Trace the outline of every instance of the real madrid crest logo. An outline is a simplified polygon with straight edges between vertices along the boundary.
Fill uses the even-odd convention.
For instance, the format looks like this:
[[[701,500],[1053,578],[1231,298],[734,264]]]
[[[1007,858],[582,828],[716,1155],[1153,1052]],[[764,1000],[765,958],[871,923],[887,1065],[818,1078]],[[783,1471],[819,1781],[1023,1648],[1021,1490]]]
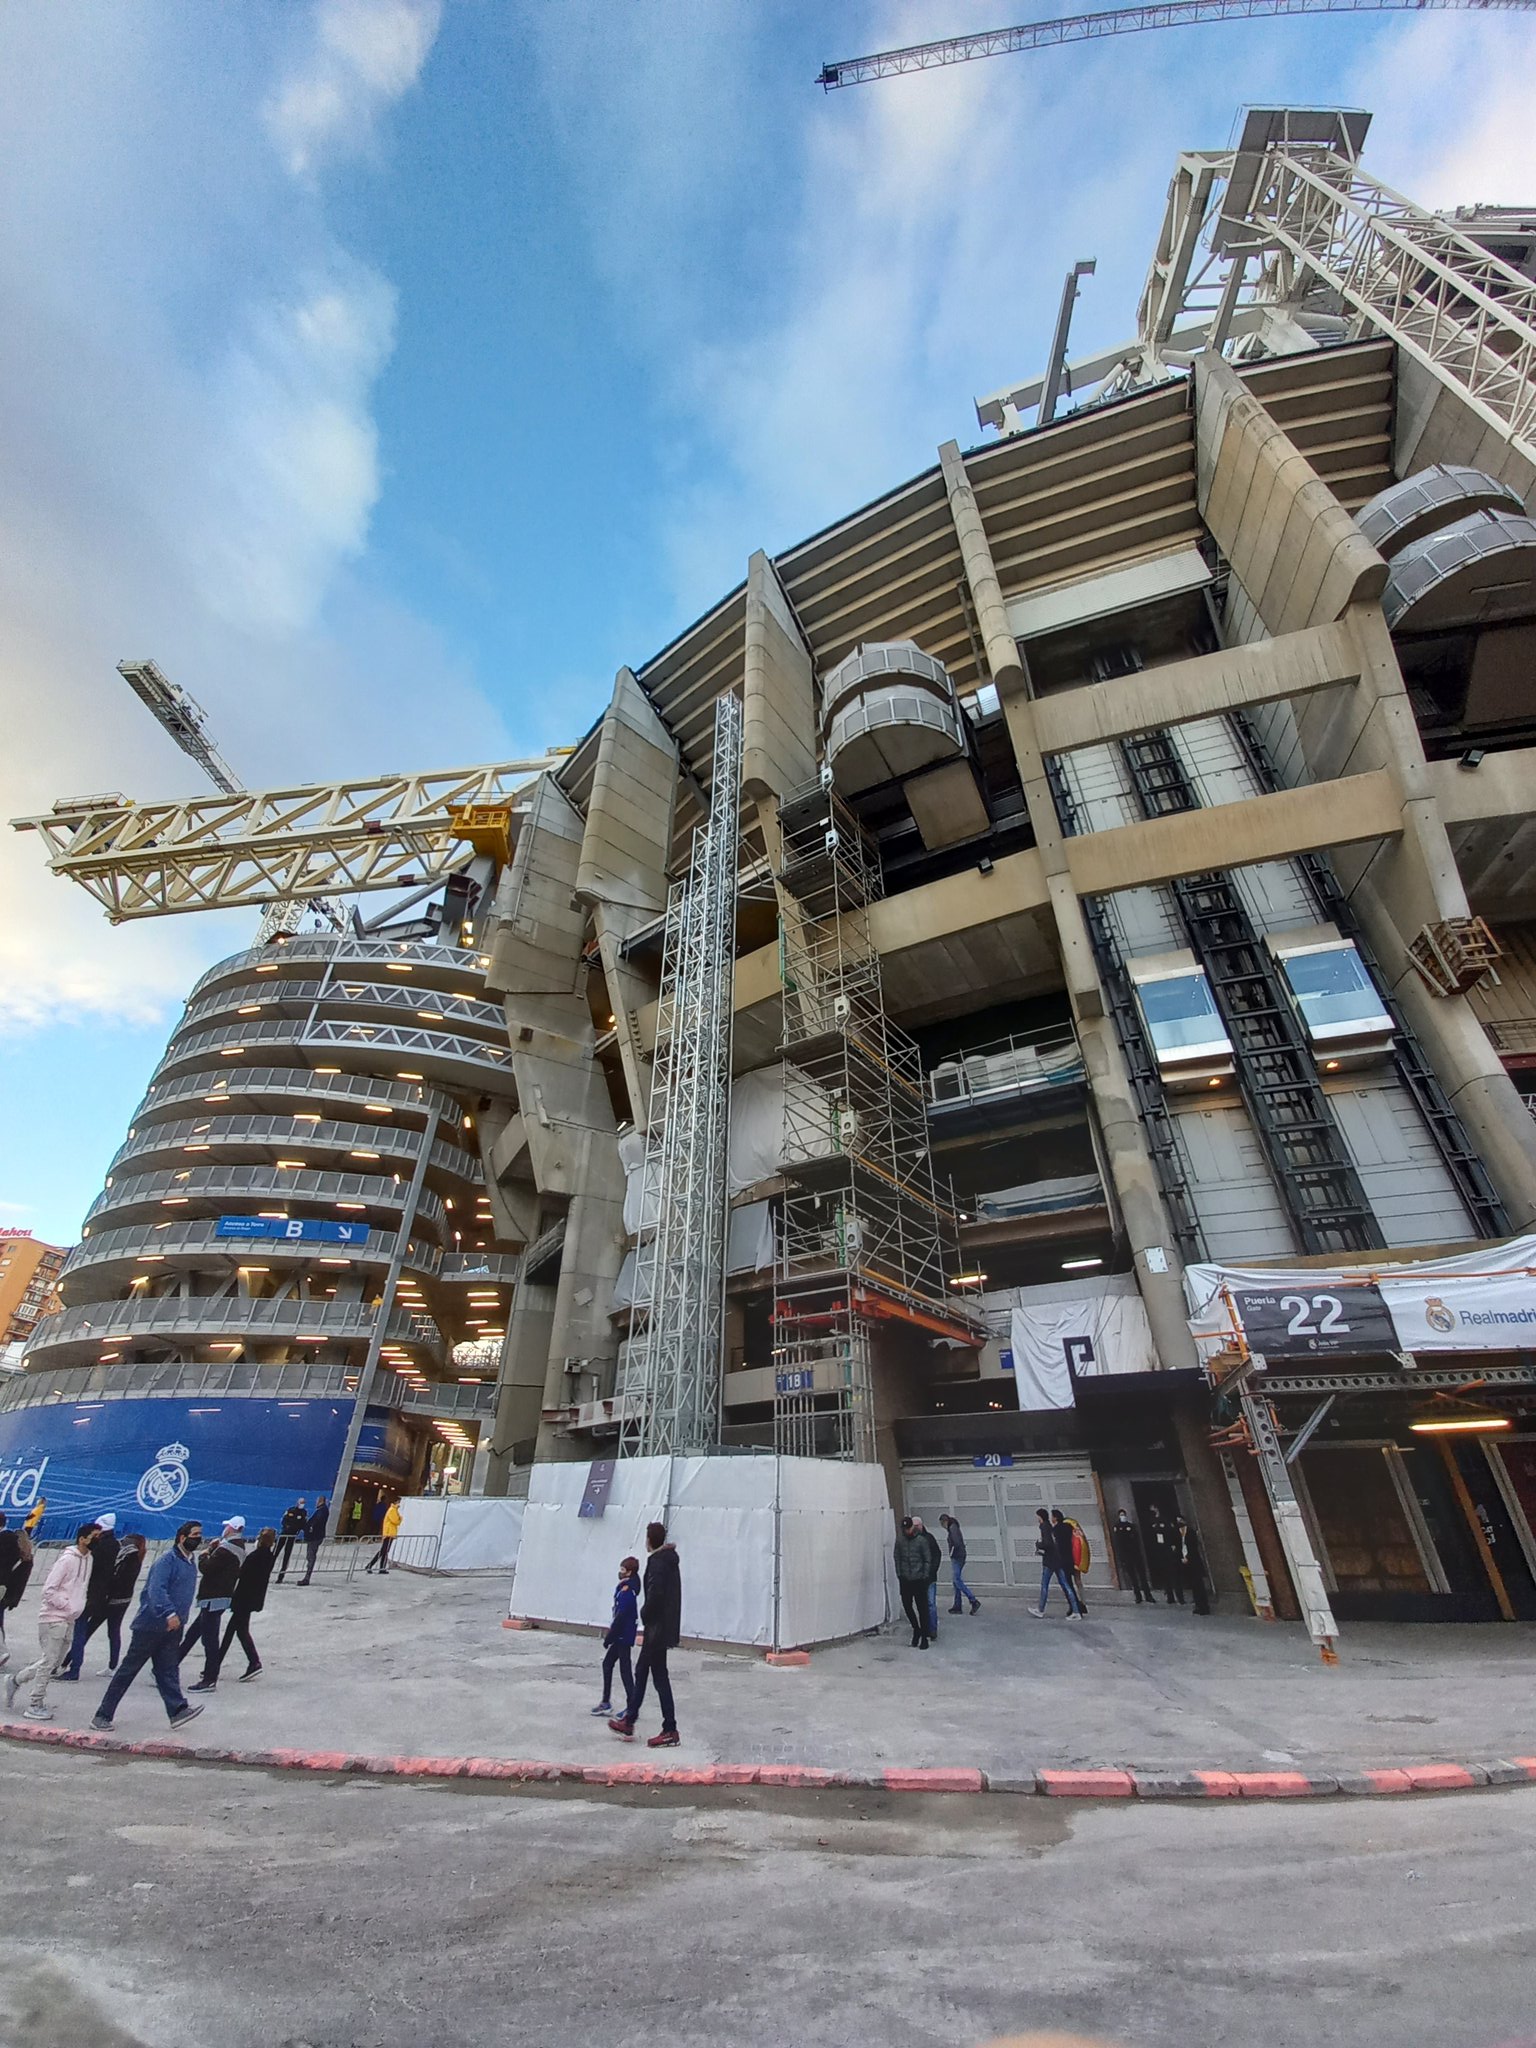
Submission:
[[[1427,1297],[1425,1303],[1425,1319],[1431,1329],[1440,1334],[1450,1334],[1455,1330],[1457,1320],[1455,1312],[1439,1297]]]
[[[175,1507],[186,1493],[189,1483],[187,1464],[190,1454],[189,1448],[177,1441],[158,1450],[155,1462],[141,1477],[136,1490],[137,1503],[147,1512],[162,1512]]]

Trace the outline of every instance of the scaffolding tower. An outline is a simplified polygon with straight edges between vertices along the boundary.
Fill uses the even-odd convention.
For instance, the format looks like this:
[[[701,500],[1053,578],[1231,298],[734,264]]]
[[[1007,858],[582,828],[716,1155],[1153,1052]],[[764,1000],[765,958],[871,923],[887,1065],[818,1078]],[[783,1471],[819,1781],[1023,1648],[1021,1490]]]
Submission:
[[[639,1398],[621,1431],[621,1450],[632,1457],[717,1449],[720,1439],[728,1190],[727,1165],[734,998],[735,906],[738,865],[742,716],[739,700],[727,694],[717,701],[709,816],[695,835],[688,876],[670,891],[665,925],[649,1122],[643,1181],[642,1228],[654,1222],[653,1240],[641,1248],[634,1332]]]
[[[777,1237],[773,1322],[775,1448],[781,1453],[871,1461],[877,1456],[872,1367],[877,1332],[901,1325],[974,1347],[982,1334],[955,1305],[949,1284],[957,1262],[956,1217],[933,1180],[919,1048],[885,1013],[880,962],[870,928],[870,908],[881,892],[876,852],[853,815],[824,782],[794,793],[780,807],[779,897],[786,1074],[782,1209]]]

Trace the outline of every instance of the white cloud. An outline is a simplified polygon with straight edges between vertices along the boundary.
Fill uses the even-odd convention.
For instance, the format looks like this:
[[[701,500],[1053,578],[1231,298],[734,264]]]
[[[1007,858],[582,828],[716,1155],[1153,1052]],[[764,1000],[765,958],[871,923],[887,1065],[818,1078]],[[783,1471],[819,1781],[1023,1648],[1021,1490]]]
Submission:
[[[472,760],[493,744],[499,722],[433,634],[352,576],[381,486],[373,391],[394,343],[395,296],[388,281],[337,243],[313,179],[292,180],[274,159],[260,109],[282,54],[230,17],[135,0],[132,5],[9,11],[0,17],[0,126],[8,136],[8,202],[0,223],[0,581],[0,818],[46,810],[56,797],[112,789],[143,797],[195,793],[199,779],[113,672],[118,657],[148,653],[205,704],[222,750],[252,785],[404,765],[402,738],[430,695],[435,740]],[[166,918],[110,930],[83,893],[42,873],[39,841],[0,830],[0,1034],[40,1030],[56,1018],[144,1024],[166,1017],[208,960],[249,940],[254,916]],[[420,72],[437,8],[321,4],[302,16],[320,58],[347,72],[349,125],[312,134],[315,152],[353,143]]]
[[[262,110],[269,134],[288,170],[296,177],[312,176],[328,159],[365,150],[372,142],[377,118],[415,84],[438,32],[442,0],[321,0],[314,13],[310,45],[283,78]]]
[[[1362,102],[1377,114],[1366,149],[1365,168],[1424,204],[1444,207],[1474,203],[1528,204],[1536,199],[1536,122],[1532,118],[1532,79],[1536,72],[1536,36],[1526,19],[1429,15],[1384,35],[1369,64],[1361,66],[1352,82]]]

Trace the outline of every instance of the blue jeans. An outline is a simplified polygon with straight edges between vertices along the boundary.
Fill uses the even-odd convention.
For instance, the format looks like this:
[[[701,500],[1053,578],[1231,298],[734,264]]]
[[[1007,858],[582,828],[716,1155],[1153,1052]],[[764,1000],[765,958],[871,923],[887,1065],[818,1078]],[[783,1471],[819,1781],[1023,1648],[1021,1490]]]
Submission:
[[[951,1567],[954,1601],[954,1606],[958,1609],[963,1599],[969,1601],[973,1606],[978,1604],[976,1597],[964,1580],[962,1564],[958,1561],[951,1559]]]
[[[162,1627],[131,1631],[128,1650],[111,1681],[97,1710],[98,1717],[110,1721],[123,1696],[146,1663],[152,1666],[154,1678],[169,1717],[173,1719],[188,1706],[178,1676],[182,1632],[171,1632]]]
[[[928,1582],[926,1587],[928,1619],[928,1630],[930,1637],[936,1637],[938,1632],[937,1581],[933,1580]]]
[[[1052,1580],[1059,1582],[1066,1596],[1069,1613],[1085,1611],[1077,1597],[1069,1575],[1063,1569],[1043,1564],[1039,1606],[1043,1610],[1046,1606]]]

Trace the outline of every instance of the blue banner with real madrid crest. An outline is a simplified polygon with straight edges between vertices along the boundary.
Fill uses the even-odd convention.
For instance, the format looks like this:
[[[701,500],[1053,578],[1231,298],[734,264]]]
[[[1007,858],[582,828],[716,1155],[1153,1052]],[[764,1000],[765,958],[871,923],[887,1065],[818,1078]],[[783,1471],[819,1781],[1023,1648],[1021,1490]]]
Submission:
[[[119,1531],[136,1530],[150,1537],[168,1536],[182,1522],[198,1516],[211,1528],[230,1515],[244,1515],[249,1529],[278,1524],[282,1513],[301,1494],[312,1502],[332,1488],[352,1408],[349,1401],[214,1398],[116,1400],[19,1407],[0,1412],[0,1508],[13,1521],[45,1498],[44,1538],[61,1537],[83,1518],[110,1508],[117,1514]],[[358,1470],[403,1481],[410,1475],[410,1437],[402,1424],[386,1410],[369,1409],[355,1460]]]
[[[1462,1254],[1420,1261],[1384,1259],[1349,1267],[1243,1267],[1203,1263],[1185,1269],[1191,1328],[1203,1356],[1211,1356],[1241,1332],[1250,1349],[1273,1361],[1328,1357],[1536,1351],[1536,1234]]]

